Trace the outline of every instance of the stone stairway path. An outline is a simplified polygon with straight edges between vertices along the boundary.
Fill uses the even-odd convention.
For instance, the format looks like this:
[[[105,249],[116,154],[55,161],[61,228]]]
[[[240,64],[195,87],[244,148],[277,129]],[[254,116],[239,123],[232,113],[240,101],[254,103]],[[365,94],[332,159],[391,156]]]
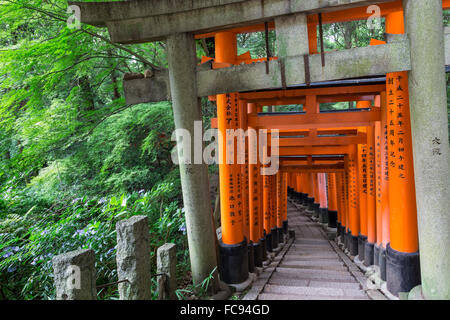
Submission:
[[[295,239],[291,239],[264,270],[253,285],[251,290],[244,296],[243,300],[367,300],[371,298],[362,289],[362,285],[356,278],[342,258],[342,253],[338,254],[337,247],[332,245],[321,225],[313,221],[305,211],[289,203],[288,210],[289,229],[295,231]]]

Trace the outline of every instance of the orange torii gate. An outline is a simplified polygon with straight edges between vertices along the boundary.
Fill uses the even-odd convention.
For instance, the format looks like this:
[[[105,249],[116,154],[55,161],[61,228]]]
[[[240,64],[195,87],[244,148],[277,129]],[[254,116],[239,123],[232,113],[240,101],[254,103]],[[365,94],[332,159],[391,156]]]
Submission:
[[[351,155],[347,159],[347,164],[355,162],[354,148],[349,149],[349,145],[367,144],[367,134],[350,127],[369,126],[377,120],[381,120],[379,106],[365,108],[364,110],[346,111],[339,113],[338,119],[344,119],[346,128],[332,128],[343,124],[332,121],[329,116],[330,112],[319,112],[319,102],[345,101],[353,100],[366,101],[373,100],[385,89],[385,85],[372,85],[370,86],[351,86],[339,88],[285,90],[239,94],[240,101],[245,101],[244,105],[249,102],[256,108],[268,103],[279,105],[287,103],[300,103],[305,104],[306,112],[296,113],[253,113],[247,116],[247,125],[252,128],[267,129],[281,128],[278,153],[280,157],[290,156],[334,154]],[[312,163],[310,156],[306,165],[284,161],[280,161],[280,172],[308,172],[310,176],[309,209],[323,222],[330,220],[334,221],[338,218],[325,219],[325,215],[320,213],[321,200],[320,193],[324,196],[323,188],[319,188],[318,177],[316,173],[334,173],[346,171],[345,162],[326,164]],[[263,195],[264,200],[263,211],[265,237],[270,239],[266,244],[270,253],[277,245],[279,236],[274,228],[273,207],[270,196],[273,195],[274,184],[270,177],[264,177],[263,187],[265,191]],[[351,229],[347,226],[346,233],[346,243],[351,249],[350,251],[356,255],[358,247],[359,227],[353,227],[354,233],[350,237]],[[353,207],[351,222],[355,225],[359,224],[358,209]],[[216,126],[218,120],[212,119],[212,128]],[[356,179],[356,171],[354,167],[352,178]],[[352,202],[357,197],[352,193]],[[356,190],[353,182],[351,190]],[[322,198],[322,210],[325,203]],[[269,139],[269,147],[273,139]],[[322,129],[326,126],[330,129]]]
[[[429,297],[450,297],[450,259],[447,251],[450,239],[448,221],[443,215],[449,207],[448,192],[449,166],[447,159],[449,155],[447,125],[439,121],[446,118],[443,62],[450,59],[445,55],[442,26],[442,8],[450,7],[450,1],[433,0],[373,1],[357,0],[346,2],[304,0],[305,6],[297,6],[288,0],[277,0],[281,6],[268,6],[263,2],[251,1],[254,10],[240,10],[246,1],[196,0],[185,2],[133,1],[79,3],[82,22],[108,28],[113,42],[132,44],[167,39],[169,70],[159,70],[151,77],[136,77],[123,82],[127,103],[132,104],[172,99],[176,127],[194,132],[193,121],[201,119],[198,97],[217,95],[219,131],[242,128],[278,129],[283,136],[277,157],[312,157],[305,165],[286,162],[276,175],[262,177],[260,170],[267,165],[258,160],[250,166],[223,162],[220,166],[222,206],[221,279],[230,284],[246,282],[254,260],[255,265],[265,258],[265,246],[274,251],[280,239],[280,225],[288,227],[284,214],[286,176],[292,190],[305,194],[310,208],[316,203],[323,208],[323,179],[316,176],[328,169],[328,208],[336,210],[338,232],[348,250],[369,265],[379,263],[391,293],[407,292],[422,281],[424,296]],[[180,162],[186,221],[194,282],[200,283],[214,268],[216,262],[207,186],[207,166]],[[338,52],[318,52],[316,28],[319,22],[330,23],[369,18],[366,4],[377,4],[386,20],[387,42],[372,48],[355,48]],[[260,31],[274,29],[277,36],[278,57],[268,57],[250,65],[239,65],[249,59],[248,55],[236,57],[236,33]],[[196,66],[194,38],[216,37],[216,61]],[[367,91],[344,92],[343,85],[335,80],[375,76],[387,75],[386,82],[371,91],[364,85],[353,86]],[[337,101],[377,101],[374,105],[349,112],[320,112],[319,103]],[[261,105],[281,105],[293,103],[303,104],[305,113],[261,115]],[[357,131],[335,137],[320,136],[320,130],[349,129]],[[343,155],[345,160],[326,163],[311,161],[314,157]],[[219,158],[226,158],[225,140],[220,140]],[[248,150],[244,158],[256,156],[254,150]],[[258,137],[250,136],[246,140],[258,143]],[[314,87],[317,82],[327,82],[328,86]],[[302,95],[294,90],[311,90]],[[421,269],[419,273],[419,244]],[[234,161],[237,149],[233,147]],[[419,21],[422,15],[429,18]]]

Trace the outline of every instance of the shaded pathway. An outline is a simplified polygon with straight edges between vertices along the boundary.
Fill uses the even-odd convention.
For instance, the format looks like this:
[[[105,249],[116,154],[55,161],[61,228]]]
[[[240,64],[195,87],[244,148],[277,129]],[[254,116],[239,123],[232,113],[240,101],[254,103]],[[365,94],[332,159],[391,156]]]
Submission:
[[[311,219],[304,210],[298,209],[290,202],[288,208],[289,229],[295,230],[295,239],[291,239],[282,250],[262,273],[244,298],[246,300],[368,300],[369,296],[362,290],[362,286],[349,269],[347,264],[342,260],[342,253],[338,254],[335,250],[340,250],[332,245],[322,227]]]

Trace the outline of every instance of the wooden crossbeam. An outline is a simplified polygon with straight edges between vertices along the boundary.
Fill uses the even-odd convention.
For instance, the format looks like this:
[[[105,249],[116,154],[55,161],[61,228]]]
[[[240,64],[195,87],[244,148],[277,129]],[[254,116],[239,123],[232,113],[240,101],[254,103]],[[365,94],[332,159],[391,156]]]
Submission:
[[[367,137],[366,133],[359,132],[356,136],[327,137],[318,137],[292,138],[279,138],[279,146],[282,147],[309,146],[325,146],[338,145],[361,144],[367,144]],[[271,144],[271,138],[268,141],[269,147]]]
[[[249,103],[256,103],[261,106],[280,106],[297,104],[301,104],[301,105],[305,104],[305,97],[299,97],[297,98],[293,97],[291,98],[285,98],[277,99],[279,98],[261,99],[253,99],[246,101]],[[370,101],[374,100],[375,94],[371,95],[366,95],[362,96],[354,95],[344,95],[328,96],[318,97],[318,103],[335,103],[339,102],[362,101]]]
[[[368,111],[339,112],[327,113],[292,115],[248,116],[248,125],[250,126],[262,129],[295,129],[299,130],[313,128],[349,127],[360,127],[369,126],[373,122],[381,120],[381,112],[379,108],[373,108],[372,110]]]
[[[349,153],[349,149],[348,146],[312,146],[308,147],[279,147],[279,157],[286,156],[292,156],[325,155],[344,155]]]
[[[381,92],[386,90],[386,84],[376,84],[374,85],[353,85],[329,87],[313,88],[305,88],[285,90],[277,90],[253,92],[244,92],[240,93],[239,97],[241,100],[245,100],[249,103],[258,102],[264,99],[278,99],[303,98],[313,95],[317,96],[318,102],[341,97],[358,97],[358,100],[364,99],[364,96],[370,96],[377,95]]]
[[[305,160],[303,161],[282,161],[280,162],[280,166],[300,166],[308,164],[309,163]],[[332,160],[316,160],[311,163],[313,164],[320,165],[318,164],[324,165],[337,164],[335,163],[343,162],[343,160],[341,157],[340,161]]]
[[[307,161],[311,161],[311,163],[326,162],[337,162],[342,161],[344,160],[344,156],[337,156],[323,155],[321,156],[313,156],[315,157],[306,156],[280,157],[280,163],[284,163],[288,165],[288,164],[292,163],[293,165],[298,164],[304,164],[309,162]]]
[[[343,162],[340,163],[332,164],[319,164],[311,165],[289,166],[280,166],[280,171],[285,172],[293,172],[297,173],[301,172],[316,173],[325,173],[342,172],[346,169]]]

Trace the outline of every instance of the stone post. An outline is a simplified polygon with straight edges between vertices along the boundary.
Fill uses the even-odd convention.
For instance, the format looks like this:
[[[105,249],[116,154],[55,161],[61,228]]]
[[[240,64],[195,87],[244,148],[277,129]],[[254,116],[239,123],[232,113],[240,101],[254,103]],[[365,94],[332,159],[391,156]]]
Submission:
[[[56,256],[52,259],[52,261],[54,272],[54,279],[56,290],[56,300],[97,300],[96,281],[95,258],[94,250],[88,250],[78,250]]]
[[[120,221],[116,224],[117,238],[117,254],[116,256],[118,277],[119,281],[128,280],[118,285],[120,300],[151,300],[151,277],[150,254],[149,239],[148,218],[145,216],[134,216],[126,220]]]
[[[158,284],[159,300],[176,300],[177,298],[175,292],[177,286],[176,275],[176,265],[177,261],[176,254],[176,245],[171,243],[167,243],[157,249],[157,262]]]
[[[422,287],[424,297],[428,299],[450,299],[450,190],[449,186],[450,176],[450,154],[448,140],[448,125],[445,68],[444,34],[442,4],[442,0],[403,0],[404,5],[406,29],[410,42],[411,50],[411,70],[409,74],[409,84],[412,134],[414,161],[419,242]]]
[[[215,232],[213,224],[209,191],[208,173],[206,164],[193,164],[186,159],[187,150],[183,153],[180,147],[178,150],[180,171],[186,220],[186,225],[193,281],[196,285],[200,283],[217,267]],[[192,34],[176,34],[168,37],[167,42],[168,54],[169,76],[173,110],[176,129],[185,129],[191,135],[191,151],[194,151],[194,121],[202,121],[201,106],[197,93],[195,40]],[[215,292],[219,287],[218,276],[216,271],[210,288]],[[192,152],[187,155],[193,157]]]

